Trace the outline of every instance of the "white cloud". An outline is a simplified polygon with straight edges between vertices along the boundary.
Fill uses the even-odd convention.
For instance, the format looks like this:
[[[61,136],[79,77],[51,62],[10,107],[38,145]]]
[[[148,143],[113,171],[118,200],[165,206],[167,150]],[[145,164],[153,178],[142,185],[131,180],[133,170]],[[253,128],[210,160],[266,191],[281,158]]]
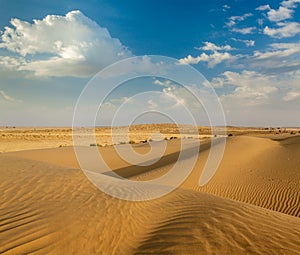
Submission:
[[[253,47],[255,45],[255,41],[253,40],[244,40],[240,39],[232,38],[233,41],[242,42],[243,43],[248,47]]]
[[[231,31],[234,32],[244,34],[249,34],[253,33],[254,30],[256,30],[256,27],[248,27],[244,28],[232,28]]]
[[[271,9],[269,5],[264,5],[260,6],[255,10],[263,11],[268,10],[267,15],[269,20],[273,22],[278,22],[289,19],[293,17],[294,10],[293,9],[297,7],[297,6],[300,2],[300,0],[287,0],[281,2],[279,7],[276,11],[276,9]]]
[[[157,103],[156,106],[163,105],[161,104],[165,101],[172,101],[174,105],[172,105],[172,108],[180,107],[184,106],[198,109],[198,112],[201,107],[201,104],[191,91],[196,92],[194,91],[198,89],[195,86],[187,85],[184,86],[178,85],[168,80],[160,81],[162,80],[155,79],[154,84],[158,85],[163,87],[162,92],[164,93],[159,97],[160,103]],[[149,104],[149,102],[147,103],[151,106],[154,106],[153,101],[152,99]],[[202,85],[210,87],[210,84],[205,84],[209,82],[207,81]]]
[[[244,42],[247,47],[251,47],[255,45],[255,41],[253,40],[242,40],[242,42]]]
[[[287,8],[295,8],[298,6],[296,5],[300,3],[300,0],[285,0],[287,1],[283,1],[282,0],[281,5]]]
[[[5,101],[14,102],[20,102],[20,100],[18,100],[10,96],[5,92],[2,90],[0,90],[0,95]]]
[[[155,110],[159,109],[159,107],[157,103],[156,102],[155,103],[153,99],[149,99],[147,102],[148,106],[149,109],[154,111]]]
[[[289,19],[291,18],[294,11],[285,7],[280,6],[278,10],[271,9],[267,14],[270,21],[277,22],[284,20]]]
[[[205,51],[218,51],[222,50],[227,51],[233,50],[233,49],[230,45],[218,46],[211,42],[204,42],[205,46],[197,48],[195,49],[201,49]]]
[[[13,70],[25,64],[26,64],[26,62],[24,58],[20,57],[1,56],[0,57],[0,66],[3,66],[7,68],[8,69]]]
[[[255,51],[253,56],[257,59],[261,60],[261,59],[280,58],[285,58],[295,54],[300,53],[300,43],[274,43],[270,45],[272,49],[268,51],[263,52],[259,51]]]
[[[276,43],[270,44],[268,48],[263,51],[254,51],[253,55],[247,58],[248,66],[255,69],[259,68],[261,72],[268,73],[273,73],[277,75],[287,73],[294,71],[300,70],[300,63],[299,59],[300,55],[300,42],[296,42],[292,43]],[[277,78],[281,79],[284,77],[279,77]]]
[[[222,11],[225,12],[230,9],[231,9],[231,6],[230,6],[226,4],[221,7],[223,7]]]
[[[257,21],[258,25],[261,26],[264,24],[264,19],[258,18]]]
[[[266,10],[270,10],[271,9],[269,5],[269,4],[265,5],[262,5],[256,8],[255,10],[262,11]]]
[[[228,27],[232,27],[236,25],[238,23],[245,20],[247,18],[253,16],[253,14],[251,13],[247,13],[241,16],[233,16],[229,17],[229,21],[226,23],[225,23]]]
[[[275,122],[281,125],[299,125],[299,119],[295,118],[300,108],[298,103],[300,98],[300,71],[294,71],[282,74],[278,73],[271,74],[261,73],[254,71],[245,70],[240,72],[227,71],[212,79],[211,84],[217,88],[223,88],[217,90],[225,112],[228,125],[229,124],[250,125],[274,125]]]
[[[288,92],[286,96],[283,97],[283,100],[286,101],[292,101],[300,98],[300,92],[298,91],[292,91]]]
[[[279,92],[286,90],[292,90],[287,95],[284,100],[288,101],[292,100],[300,95],[300,93],[295,91],[300,88],[299,81],[300,83],[300,71],[294,72],[289,72],[283,75],[279,74],[265,74],[254,71],[245,70],[239,73],[237,72],[227,71],[223,73],[219,76],[212,79],[211,84],[217,88],[221,88],[227,86],[233,87],[233,91],[221,96],[225,99],[231,98],[229,99],[245,99],[244,103],[257,104],[264,103],[268,102],[268,99],[272,99],[271,95],[274,95],[274,93]]]
[[[232,59],[236,58],[227,52],[223,52],[225,53],[214,51],[213,53],[209,55],[205,53],[203,53],[200,55],[196,57],[191,57],[193,56],[189,55],[186,57],[179,60],[180,63],[183,64],[197,64],[200,62],[207,62],[209,67],[211,68],[220,63],[227,60],[234,60]]]
[[[294,22],[289,22],[285,23],[278,23],[279,28],[270,28],[267,26],[264,28],[263,33],[267,35],[274,38],[283,38],[292,37],[300,33],[300,23]]]
[[[165,87],[169,86],[170,84],[171,86],[171,81],[169,80],[161,81],[157,79],[155,79],[154,82],[155,85],[159,85]]]
[[[100,26],[88,18],[79,11],[71,11],[64,16],[52,15],[48,15],[42,20],[33,20],[33,24],[17,19],[11,19],[12,28],[7,26],[1,36],[0,47],[21,55],[12,61],[12,56],[10,62],[6,66],[10,68],[14,67],[18,70],[24,70],[33,72],[36,76],[89,76],[106,66],[118,60],[133,55],[121,43],[118,39],[112,38],[107,29]]]
[[[226,85],[229,85],[239,87],[250,87],[254,85],[255,84],[263,84],[270,79],[270,76],[266,76],[262,74],[258,73],[254,71],[249,71],[245,70],[240,73],[229,71],[224,72],[221,76],[221,77],[214,78],[211,83],[215,88],[215,81],[218,81],[218,86],[216,87],[222,87]]]

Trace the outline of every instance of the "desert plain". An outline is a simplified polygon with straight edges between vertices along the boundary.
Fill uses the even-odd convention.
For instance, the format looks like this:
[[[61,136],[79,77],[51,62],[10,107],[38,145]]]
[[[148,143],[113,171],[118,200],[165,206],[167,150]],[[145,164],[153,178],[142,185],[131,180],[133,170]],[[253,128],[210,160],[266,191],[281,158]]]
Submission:
[[[147,201],[127,201],[112,197],[100,190],[88,180],[81,169],[74,152],[71,128],[0,127],[0,254],[198,254],[300,254],[300,134],[298,128],[266,128],[226,127],[226,144],[223,157],[215,174],[207,184],[200,186],[198,182],[211,148],[211,139],[218,139],[218,135],[212,136],[208,127],[198,127],[198,134],[190,133],[180,134],[175,125],[165,124],[131,126],[129,138],[113,146],[110,128],[96,128],[96,142],[81,145],[87,149],[96,147],[112,170],[124,178],[137,181],[152,180],[167,173],[177,161],[181,142],[185,139],[191,141],[198,140],[201,145],[197,155],[196,163],[191,173],[180,186],[170,193],[159,198]],[[134,150],[142,155],[149,152],[151,145],[159,146],[159,141],[151,141],[150,136],[157,131],[164,135],[167,146],[163,156],[153,166],[139,167],[133,166],[118,156],[114,146],[121,147],[130,144]]]

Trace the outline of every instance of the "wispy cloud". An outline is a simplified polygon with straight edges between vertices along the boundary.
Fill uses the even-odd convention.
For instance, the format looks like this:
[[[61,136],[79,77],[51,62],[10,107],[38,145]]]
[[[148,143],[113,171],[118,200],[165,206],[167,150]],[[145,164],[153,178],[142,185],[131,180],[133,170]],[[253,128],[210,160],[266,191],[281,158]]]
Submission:
[[[230,8],[231,10],[231,6],[230,6],[226,4],[222,6],[222,11],[225,12],[229,10]]]
[[[233,38],[231,38],[233,41],[240,42],[244,43],[247,47],[253,47],[255,45],[255,41],[253,40],[245,40]]]
[[[261,11],[270,10],[271,9],[269,4],[265,5],[262,5],[256,8],[255,10]]]
[[[271,50],[265,51],[263,52],[259,51],[255,51],[253,56],[259,59],[278,58],[285,58],[295,54],[300,53],[300,43],[272,43],[274,44],[270,44]]]
[[[238,23],[245,20],[247,18],[253,16],[253,14],[251,13],[246,13],[246,14],[239,16],[233,16],[229,17],[228,21],[229,19],[229,21],[225,23],[227,25],[225,26],[231,27],[235,26]]]
[[[231,31],[233,32],[240,33],[245,35],[246,34],[252,34],[256,29],[256,27],[248,27],[244,28],[232,28]]]
[[[10,96],[5,92],[2,90],[0,90],[0,95],[5,101],[12,102],[21,102],[21,101],[14,98]]]

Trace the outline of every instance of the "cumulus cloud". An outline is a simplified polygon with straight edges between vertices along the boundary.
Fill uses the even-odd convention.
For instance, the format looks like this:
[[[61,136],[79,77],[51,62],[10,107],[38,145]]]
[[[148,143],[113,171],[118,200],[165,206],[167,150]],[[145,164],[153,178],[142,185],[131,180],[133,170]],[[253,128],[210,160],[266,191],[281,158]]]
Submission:
[[[218,46],[211,42],[203,42],[204,46],[203,47],[195,48],[197,49],[201,49],[205,51],[223,51],[221,50],[228,51],[233,50],[233,49],[230,45]]]
[[[296,5],[300,3],[300,0],[284,0],[286,1],[282,1],[281,4],[283,6],[287,8],[295,8],[298,6]]]
[[[294,11],[285,7],[280,6],[278,10],[271,9],[267,14],[270,21],[277,22],[284,20],[289,19],[291,18]]]
[[[279,7],[277,10],[270,7],[270,5],[262,5],[256,8],[256,10],[261,11],[268,11],[267,14],[268,19],[273,22],[278,22],[289,19],[293,17],[294,10],[292,9],[296,8],[298,3],[300,3],[300,0],[287,0],[281,2]]]
[[[6,27],[1,36],[0,48],[6,49],[19,55],[19,57],[7,59],[6,67],[21,70],[30,71],[39,76],[89,76],[96,72],[100,69],[118,60],[132,55],[130,51],[116,38],[112,38],[107,29],[100,26],[77,10],[69,12],[65,16],[49,15],[41,20],[33,20],[33,24],[16,18],[11,20],[12,27]]]
[[[282,23],[283,22],[276,24],[280,27],[275,28],[271,28],[267,26],[264,28],[263,33],[271,37],[276,38],[283,38],[292,37],[300,33],[300,23],[294,22],[288,22]]]
[[[210,54],[203,53],[196,57],[191,57],[193,56],[189,55],[186,57],[179,60],[180,63],[183,64],[197,64],[200,62],[206,62],[208,63],[208,67],[212,68],[216,65],[224,61],[229,60],[233,60],[235,57],[230,54],[231,53],[226,52],[222,52],[214,51],[213,53],[209,55]]]

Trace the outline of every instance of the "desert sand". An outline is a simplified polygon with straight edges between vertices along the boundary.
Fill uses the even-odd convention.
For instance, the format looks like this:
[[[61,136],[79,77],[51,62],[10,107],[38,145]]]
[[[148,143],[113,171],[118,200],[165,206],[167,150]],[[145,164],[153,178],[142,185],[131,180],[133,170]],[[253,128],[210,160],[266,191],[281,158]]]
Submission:
[[[116,199],[99,190],[86,178],[77,161],[72,144],[72,137],[70,128],[34,128],[1,129],[0,178],[0,254],[7,254],[300,254],[300,137],[297,129],[289,129],[284,131],[231,127],[227,130],[234,135],[227,138],[224,156],[216,173],[209,183],[200,187],[198,182],[210,149],[210,140],[208,128],[201,128],[201,136],[195,137],[190,134],[178,135],[174,126],[162,125],[137,126],[132,132],[133,148],[142,155],[150,150],[149,143],[139,143],[153,132],[160,131],[168,137],[166,154],[156,163],[149,167],[132,166],[119,157],[110,142],[108,128],[97,130],[97,141],[99,150],[107,163],[114,171],[125,178],[141,181],[153,179],[164,174],[175,164],[182,139],[200,139],[201,143],[197,161],[190,176],[178,188],[168,195],[151,201],[135,202]],[[87,144],[86,149],[92,148]]]

